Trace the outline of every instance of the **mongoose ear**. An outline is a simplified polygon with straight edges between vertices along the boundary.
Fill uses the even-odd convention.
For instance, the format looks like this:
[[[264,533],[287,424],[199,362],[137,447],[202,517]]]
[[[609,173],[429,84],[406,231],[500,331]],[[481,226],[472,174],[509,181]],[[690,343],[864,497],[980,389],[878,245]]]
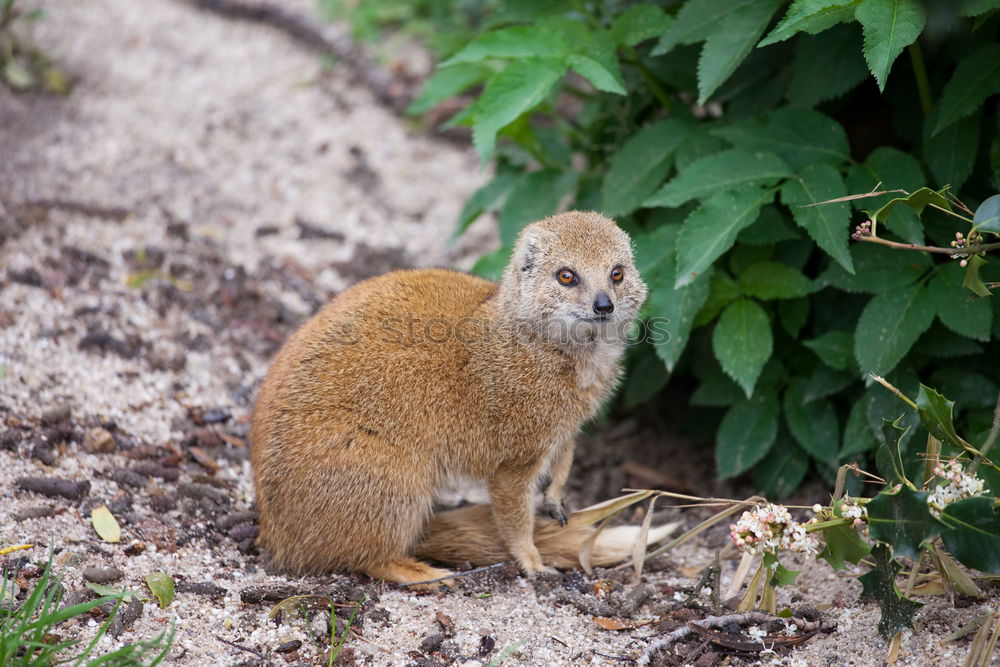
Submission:
[[[513,259],[514,267],[519,275],[530,275],[534,270],[538,262],[539,248],[539,238],[533,231],[529,230],[523,233],[516,247]]]

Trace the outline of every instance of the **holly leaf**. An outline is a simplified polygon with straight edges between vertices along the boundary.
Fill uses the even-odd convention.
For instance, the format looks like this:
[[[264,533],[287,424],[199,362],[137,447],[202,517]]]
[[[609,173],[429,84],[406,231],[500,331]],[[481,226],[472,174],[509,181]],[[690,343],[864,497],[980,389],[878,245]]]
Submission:
[[[969,258],[965,274],[963,278],[963,287],[971,291],[976,295],[980,297],[990,296],[992,293],[986,286],[979,275],[979,270],[988,262],[979,255],[976,255]],[[1000,317],[996,320],[1000,323]]]
[[[768,584],[773,587],[780,587],[793,584],[799,572],[790,570],[781,565],[774,553],[766,552],[762,556],[763,564],[767,571],[772,572]]]
[[[893,556],[904,556],[917,560],[922,543],[938,535],[942,526],[930,513],[927,503],[928,491],[915,491],[906,486],[902,486],[894,492],[884,491],[871,500],[867,506],[868,514],[869,534],[872,539],[891,544]]]
[[[961,449],[963,448],[962,442],[955,430],[953,422],[953,410],[955,402],[947,399],[935,390],[921,384],[917,398],[917,411],[920,417],[921,423],[928,432],[940,441],[945,442]]]
[[[929,305],[926,287],[916,284],[893,291],[876,295],[868,302],[859,318],[855,333],[855,355],[862,373],[872,372],[884,376],[896,366],[917,340],[930,326],[934,318],[934,310]]]
[[[771,185],[781,179],[792,175],[788,165],[774,153],[739,150],[727,150],[712,154],[693,162],[646,200],[643,205],[647,207],[663,206],[676,207],[696,198],[704,198],[719,192],[733,190],[742,186],[759,185]]]
[[[145,576],[145,581],[150,590],[157,599],[161,609],[165,609],[173,601],[174,595],[174,581],[168,574],[161,572],[155,572]]]
[[[908,479],[905,466],[902,460],[901,443],[910,429],[909,427],[903,428],[901,424],[903,418],[902,416],[891,422],[886,419],[882,419],[882,426],[883,442],[878,448],[876,455],[876,467],[880,475],[890,484],[906,483]]]
[[[778,430],[778,422],[780,407],[776,395],[772,393],[762,393],[753,398],[741,401],[733,405],[727,412],[719,426],[715,451],[717,473],[720,480],[732,477],[748,470],[768,453],[774,443]]]
[[[1000,44],[993,42],[980,48],[959,62],[951,78],[941,94],[936,122],[934,126],[933,136],[955,121],[971,114],[980,108],[988,97],[1000,92]]]
[[[762,206],[773,198],[773,192],[754,187],[744,187],[743,189],[727,192],[720,192],[708,198],[685,219],[677,238],[677,267],[675,287],[683,287],[699,277],[718,257],[731,248],[739,232],[754,222]]]
[[[1000,508],[997,507],[995,499],[987,497],[974,497],[961,500],[947,505],[942,512],[941,519],[948,527],[941,530],[941,536],[947,550],[960,562],[967,567],[993,574],[1000,574]]]
[[[772,352],[773,342],[769,317],[761,306],[749,299],[738,299],[730,304],[722,313],[713,333],[712,342],[715,355],[726,374],[733,378],[743,389],[747,397],[752,396],[755,383]]]
[[[828,562],[834,570],[846,569],[845,561],[856,564],[871,551],[872,547],[861,539],[856,528],[849,525],[841,525],[823,530],[823,537],[825,546],[818,556]]]
[[[845,201],[828,204],[821,203],[846,195],[846,190],[843,179],[833,166],[825,164],[812,164],[799,171],[799,176],[786,182],[781,189],[781,199],[791,210],[797,224],[807,232],[825,252],[835,259],[849,273],[854,273],[854,267],[847,243],[850,224],[850,208]]]
[[[818,34],[839,23],[853,21],[856,7],[860,0],[795,0],[791,5],[785,15],[768,35],[757,46],[761,47],[786,40],[798,33],[804,31],[813,34]]]
[[[965,270],[954,261],[939,267],[939,271],[929,283],[928,289],[938,317],[944,325],[956,333],[985,342],[990,341],[993,315],[993,311],[990,302],[969,294],[963,286],[962,274]]]
[[[974,213],[973,224],[975,230],[986,231],[1000,235],[1000,194],[989,197],[983,201]]]
[[[675,118],[669,118],[643,128],[627,140],[611,159],[610,166],[603,183],[603,211],[612,216],[625,216],[638,209],[661,182],[670,169],[674,152],[678,145],[691,131],[691,125]]]
[[[890,557],[889,550],[884,544],[877,544],[872,551],[876,567],[858,579],[864,586],[860,597],[861,601],[874,601],[880,606],[881,616],[878,628],[881,635],[887,640],[906,627],[913,628],[912,620],[915,613],[922,605],[902,596],[895,582],[895,578],[900,569],[900,565]]]
[[[880,91],[884,91],[886,81],[893,62],[906,46],[914,42],[923,30],[927,19],[924,9],[917,0],[862,0],[856,11],[856,19],[862,24],[864,31],[864,55],[871,71],[875,77]]]
[[[875,223],[883,221],[896,206],[905,205],[913,209],[917,214],[921,214],[926,206],[930,205],[942,208],[947,211],[951,211],[951,206],[945,195],[946,187],[936,191],[926,187],[922,187],[904,197],[898,197],[890,200],[874,212],[868,213],[870,219]]]
[[[716,24],[708,35],[701,52],[698,65],[698,87],[699,93],[698,104],[705,104],[709,98],[729,77],[746,57],[766,28],[772,15],[783,0],[756,0],[741,5]]]

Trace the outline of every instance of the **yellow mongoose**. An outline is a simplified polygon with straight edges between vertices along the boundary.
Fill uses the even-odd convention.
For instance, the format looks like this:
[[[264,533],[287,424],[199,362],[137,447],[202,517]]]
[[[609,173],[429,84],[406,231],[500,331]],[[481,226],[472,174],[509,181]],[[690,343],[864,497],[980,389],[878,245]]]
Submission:
[[[534,223],[523,229],[500,285],[447,269],[396,271],[362,282],[343,292],[294,334],[278,354],[262,386],[254,412],[250,440],[260,520],[260,543],[277,568],[296,573],[349,570],[404,584],[450,575],[416,558],[449,562],[499,562],[512,556],[527,575],[553,565],[571,566],[588,531],[561,529],[555,521],[534,517],[533,492],[540,475],[552,478],[544,496],[544,512],[563,524],[562,493],[571,465],[575,437],[582,424],[594,415],[618,380],[627,333],[648,291],[634,267],[630,239],[612,220],[593,212],[565,212]],[[432,505],[441,487],[461,477],[487,481],[493,507],[475,506],[432,515]]]

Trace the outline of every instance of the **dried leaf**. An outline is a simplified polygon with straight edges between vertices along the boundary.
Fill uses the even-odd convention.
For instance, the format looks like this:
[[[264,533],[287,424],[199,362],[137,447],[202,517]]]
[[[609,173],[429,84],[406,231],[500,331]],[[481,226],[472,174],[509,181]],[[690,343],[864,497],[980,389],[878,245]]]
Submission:
[[[594,617],[594,621],[601,629],[615,631],[632,629],[637,626],[631,622],[622,620],[604,617]]]
[[[117,521],[105,505],[100,505],[92,510],[91,519],[93,527],[102,540],[111,543],[116,543],[120,542],[121,536],[121,530]]]
[[[174,583],[171,576],[162,572],[155,572],[145,576],[145,581],[150,590],[157,599],[161,609],[165,609],[172,601],[174,597]]]
[[[193,446],[188,449],[195,461],[204,468],[213,476],[220,468],[219,464],[200,447],[198,446]]]
[[[649,533],[652,520],[654,507],[658,496],[652,496],[649,506],[640,531],[632,547],[632,558],[634,566],[634,576],[637,583],[639,582],[644,564]]]

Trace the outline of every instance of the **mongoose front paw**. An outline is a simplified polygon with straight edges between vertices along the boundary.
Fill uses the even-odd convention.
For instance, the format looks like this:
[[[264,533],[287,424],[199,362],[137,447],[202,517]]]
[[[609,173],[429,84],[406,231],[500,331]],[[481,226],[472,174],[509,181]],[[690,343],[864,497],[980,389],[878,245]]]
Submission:
[[[541,509],[541,512],[545,515],[557,521],[561,526],[565,526],[567,522],[567,515],[564,503],[562,501],[546,500]]]

